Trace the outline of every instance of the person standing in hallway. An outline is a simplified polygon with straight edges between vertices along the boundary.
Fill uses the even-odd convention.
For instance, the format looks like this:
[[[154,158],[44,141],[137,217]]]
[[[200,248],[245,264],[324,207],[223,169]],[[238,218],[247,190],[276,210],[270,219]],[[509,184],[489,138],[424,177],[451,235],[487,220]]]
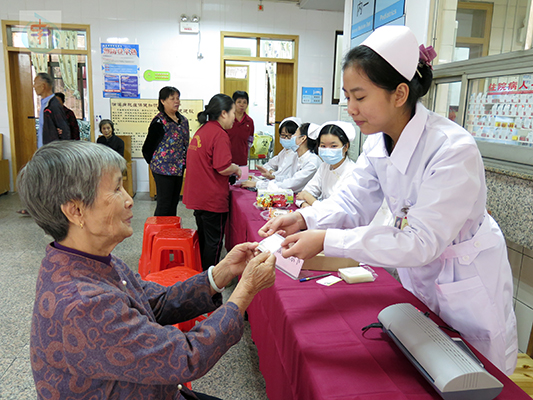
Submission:
[[[80,136],[79,127],[76,116],[73,111],[65,106],[65,95],[60,92],[55,92],[55,96],[60,102],[63,107],[70,130],[71,136],[71,140],[80,140]]]
[[[50,75],[46,73],[38,73],[34,80],[33,87],[36,95],[41,97],[38,129],[37,134],[37,149],[41,148],[43,145],[56,140],[67,140],[71,139],[71,134],[70,129],[64,109],[62,104],[54,94],[53,89],[53,81]],[[19,214],[27,216],[29,214],[25,208],[15,211]]]
[[[198,120],[202,125],[198,130],[191,141],[187,155],[187,167],[188,175],[185,183],[183,200],[187,208],[193,210],[197,225],[203,270],[206,270],[219,261],[223,243],[225,226],[229,210],[229,179],[231,175],[241,176],[242,172],[238,165],[232,162],[231,145],[227,132],[233,125],[235,118],[235,106],[232,98],[224,94],[216,94],[209,102],[205,110],[198,114]]]
[[[253,143],[254,135],[254,123],[251,117],[246,112],[249,102],[249,97],[247,91],[235,91],[232,97],[235,104],[235,120],[232,128],[227,131],[231,144],[232,162],[240,166],[245,166],[248,162],[249,149]]]
[[[53,81],[50,75],[46,73],[38,73],[34,80],[34,89],[36,94],[41,97],[41,105],[39,119],[39,127],[37,135],[38,139],[37,144],[37,148],[41,147],[45,144],[49,143],[55,140],[67,140],[71,139],[71,133],[65,112],[61,103],[55,96],[53,90]]]
[[[176,88],[169,85],[160,90],[158,104],[159,113],[153,119],[149,127],[147,136],[143,145],[142,151],[144,158],[150,166],[156,186],[157,191],[155,216],[176,216],[186,165],[186,158],[189,141],[189,123],[186,117],[179,113],[180,101],[180,91]]]

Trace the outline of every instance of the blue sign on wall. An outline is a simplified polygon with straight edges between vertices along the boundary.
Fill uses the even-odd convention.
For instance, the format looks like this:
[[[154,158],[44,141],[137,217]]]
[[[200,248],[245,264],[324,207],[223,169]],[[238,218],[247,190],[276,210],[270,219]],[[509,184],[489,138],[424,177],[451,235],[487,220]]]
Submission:
[[[321,87],[302,87],[302,104],[322,104],[323,92],[323,88]]]
[[[404,15],[405,0],[376,0],[375,12],[374,17],[374,29],[375,29],[399,18]]]
[[[352,15],[351,40],[352,39],[360,35],[373,30],[374,29],[373,24],[374,10],[375,0],[353,0]]]

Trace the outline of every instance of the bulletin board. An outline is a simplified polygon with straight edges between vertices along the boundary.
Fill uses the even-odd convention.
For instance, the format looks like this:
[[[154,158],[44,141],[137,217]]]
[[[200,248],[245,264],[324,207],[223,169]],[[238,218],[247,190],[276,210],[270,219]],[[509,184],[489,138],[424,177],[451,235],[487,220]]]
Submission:
[[[130,100],[120,99],[110,99],[111,105],[111,120],[113,121],[116,134],[132,136],[132,158],[142,158],[142,147],[148,132],[148,128],[152,120],[159,112],[157,108],[158,100],[154,99],[134,99]],[[192,138],[199,126],[197,118],[197,114],[203,110],[203,100],[187,100],[183,99],[181,102],[179,112],[189,120],[190,138]]]

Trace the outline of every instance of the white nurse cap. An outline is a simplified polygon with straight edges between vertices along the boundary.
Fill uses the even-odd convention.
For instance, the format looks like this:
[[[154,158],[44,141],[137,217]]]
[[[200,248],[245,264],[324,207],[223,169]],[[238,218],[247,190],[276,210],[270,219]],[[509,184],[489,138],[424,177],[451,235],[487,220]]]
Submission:
[[[320,126],[317,130],[319,134],[325,126],[330,125],[335,125],[342,129],[343,131],[346,135],[349,141],[351,142],[355,139],[356,133],[354,125],[351,123],[343,121],[328,121]]]
[[[299,128],[302,124],[302,120],[300,118],[294,117],[287,117],[281,122],[279,126],[281,127],[285,122],[291,121],[297,124]]]
[[[307,135],[310,139],[315,140],[317,139],[320,131],[320,127],[319,125],[311,122],[308,128]]]
[[[404,26],[382,26],[374,31],[361,45],[367,46],[376,52],[403,76],[409,81],[413,80],[419,61],[419,46],[416,37],[408,27]]]

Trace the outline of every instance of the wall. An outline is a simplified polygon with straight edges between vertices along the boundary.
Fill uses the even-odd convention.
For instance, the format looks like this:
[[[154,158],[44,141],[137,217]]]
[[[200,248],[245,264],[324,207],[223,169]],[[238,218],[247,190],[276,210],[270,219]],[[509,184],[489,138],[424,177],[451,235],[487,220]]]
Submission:
[[[203,99],[205,103],[220,90],[220,31],[228,31],[300,35],[297,114],[304,120],[320,123],[337,118],[337,107],[330,104],[332,87],[335,31],[342,29],[344,15],[340,12],[329,12],[299,9],[295,4],[264,2],[264,12],[258,12],[258,2],[250,0],[112,0],[85,0],[81,2],[62,0],[37,0],[15,1],[1,0],[0,20],[19,20],[19,11],[24,10],[61,10],[61,23],[90,24],[91,30],[93,84],[95,115],[101,115],[104,119],[110,116],[109,100],[102,97],[102,86],[100,44],[112,37],[128,38],[128,43],[140,44],[140,60],[141,74],[148,69],[171,72],[171,84],[179,88],[184,99]],[[0,87],[0,132],[7,136],[4,145],[6,158],[11,159],[11,152],[7,108],[7,97],[5,83],[3,78]],[[301,105],[300,100],[302,86],[324,87],[324,105]],[[180,34],[178,21],[181,14],[201,16],[200,35]],[[142,98],[157,98],[158,92],[165,82],[147,82],[141,79],[140,91]],[[148,171],[146,163],[142,159],[137,161],[138,171],[138,191],[148,191]],[[5,76],[4,53],[0,52],[0,75]],[[197,59],[197,52],[202,52],[203,60]]]

